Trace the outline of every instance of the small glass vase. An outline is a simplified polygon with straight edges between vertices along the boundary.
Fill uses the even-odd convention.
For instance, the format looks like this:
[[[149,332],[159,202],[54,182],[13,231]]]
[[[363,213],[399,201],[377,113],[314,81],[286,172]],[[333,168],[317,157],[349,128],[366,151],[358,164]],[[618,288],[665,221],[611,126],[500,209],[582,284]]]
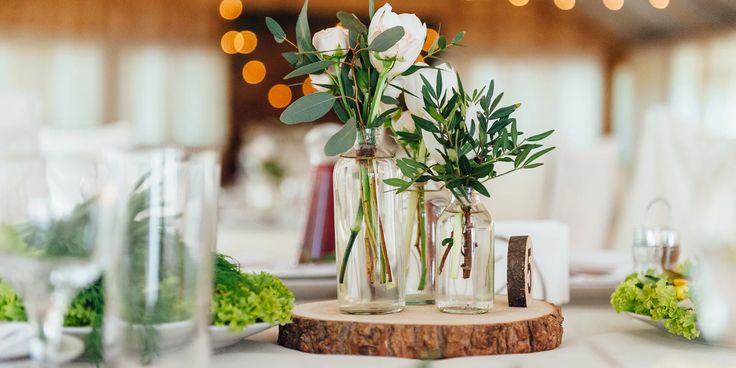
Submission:
[[[408,304],[434,304],[435,284],[435,245],[437,233],[437,222],[442,212],[449,203],[449,196],[447,192],[429,186],[425,183],[416,183],[411,189],[405,192],[402,201],[403,227],[403,236],[406,267],[406,299]]]
[[[438,223],[436,247],[436,257],[437,270],[435,303],[442,312],[458,314],[481,314],[492,310],[494,299],[494,223],[490,214],[482,203],[477,193],[472,188],[466,188],[459,199],[457,195],[440,216]]]
[[[393,188],[384,184],[385,179],[398,177],[398,172],[394,157],[376,145],[376,131],[368,129],[358,132],[358,143],[349,151],[340,156],[335,166],[333,178],[335,215],[335,243],[336,247],[339,309],[342,313],[361,314],[377,314],[399,312],[405,307],[405,300],[403,276],[403,256],[400,246],[399,198]]]

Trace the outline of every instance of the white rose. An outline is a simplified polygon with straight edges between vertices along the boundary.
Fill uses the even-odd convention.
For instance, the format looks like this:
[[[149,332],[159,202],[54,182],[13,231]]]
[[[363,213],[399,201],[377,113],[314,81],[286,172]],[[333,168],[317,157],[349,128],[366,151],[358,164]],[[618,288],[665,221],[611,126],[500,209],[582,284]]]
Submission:
[[[391,28],[398,26],[402,26],[404,30],[404,35],[397,43],[387,50],[379,53],[371,52],[370,57],[371,64],[380,72],[384,72],[383,59],[396,59],[394,66],[388,73],[390,77],[398,75],[407,70],[414,62],[421,52],[426,35],[426,24],[422,23],[416,15],[407,13],[399,14],[392,12],[392,7],[387,3],[376,11],[369,26],[368,33],[368,40],[369,44],[379,35],[383,32]]]
[[[457,75],[453,67],[446,63],[442,63],[435,68],[422,68],[408,76],[403,77],[403,87],[405,91],[410,92],[404,94],[404,96],[407,107],[412,114],[422,117],[426,119],[430,119],[429,114],[425,111],[422,90],[424,83],[421,77],[423,76],[430,84],[434,88],[438,72],[442,75],[442,88],[441,95],[450,95],[459,89],[457,79]],[[426,67],[428,65],[423,63],[417,63],[417,65]]]
[[[408,111],[403,111],[400,115],[398,119],[396,119],[393,123],[394,130],[399,131],[411,132],[412,134],[416,129],[415,124],[412,118],[412,114]]]
[[[314,34],[312,42],[315,49],[321,53],[322,57],[328,59],[334,57],[342,58],[347,54],[346,50],[349,46],[349,32],[347,29],[340,27],[332,27],[320,31]]]

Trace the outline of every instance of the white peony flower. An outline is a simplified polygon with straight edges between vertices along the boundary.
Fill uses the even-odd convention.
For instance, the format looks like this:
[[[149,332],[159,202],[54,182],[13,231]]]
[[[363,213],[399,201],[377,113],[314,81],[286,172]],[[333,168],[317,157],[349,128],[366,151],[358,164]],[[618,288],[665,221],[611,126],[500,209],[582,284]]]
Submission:
[[[401,14],[394,13],[390,4],[387,3],[376,11],[369,26],[368,33],[368,40],[369,44],[379,35],[383,32],[391,28],[398,26],[402,26],[404,30],[404,35],[397,43],[387,50],[379,53],[371,52],[370,57],[371,64],[380,72],[386,71],[383,64],[383,59],[396,59],[394,66],[388,73],[390,77],[398,75],[407,70],[414,62],[421,52],[426,35],[426,24],[422,23],[416,15],[407,13]]]
[[[399,131],[411,132],[412,134],[416,129],[415,124],[409,111],[403,111],[400,115],[398,119],[396,119],[393,123],[394,130]]]
[[[320,52],[323,58],[328,59],[335,57],[341,58],[347,55],[346,49],[349,47],[349,32],[347,29],[340,27],[332,27],[320,31],[314,34],[312,42],[315,49]]]
[[[459,89],[456,72],[453,67],[446,63],[442,63],[435,68],[422,68],[408,76],[403,77],[403,89],[410,93],[405,93],[404,96],[407,107],[413,114],[429,120],[431,116],[424,110],[424,103],[422,95],[422,89],[424,84],[422,76],[434,87],[438,73],[442,73],[442,94],[449,95],[453,93]],[[427,64],[421,63],[416,64],[422,66],[427,66]]]

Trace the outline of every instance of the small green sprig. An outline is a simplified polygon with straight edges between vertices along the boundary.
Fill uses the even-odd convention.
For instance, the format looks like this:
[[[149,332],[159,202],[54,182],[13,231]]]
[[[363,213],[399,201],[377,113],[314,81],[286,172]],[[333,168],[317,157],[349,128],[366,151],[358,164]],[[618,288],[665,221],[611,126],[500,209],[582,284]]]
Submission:
[[[539,142],[550,136],[553,130],[527,137],[518,128],[517,120],[511,116],[521,105],[517,104],[499,107],[504,93],[494,95],[494,82],[483,88],[466,93],[458,75],[458,91],[443,93],[442,73],[438,73],[433,85],[423,76],[422,96],[425,106],[426,116],[411,115],[417,128],[415,132],[398,132],[398,139],[405,144],[415,144],[431,136],[441,147],[431,154],[438,154],[440,159],[435,162],[425,163],[411,157],[398,160],[397,165],[406,179],[395,178],[385,180],[386,184],[396,187],[399,192],[406,191],[415,183],[431,181],[440,182],[457,197],[465,197],[464,188],[471,188],[488,197],[489,193],[483,184],[489,180],[506,175],[519,170],[535,168],[544,165],[538,160],[556,147],[545,148]],[[513,166],[502,169],[500,163],[509,163]]]

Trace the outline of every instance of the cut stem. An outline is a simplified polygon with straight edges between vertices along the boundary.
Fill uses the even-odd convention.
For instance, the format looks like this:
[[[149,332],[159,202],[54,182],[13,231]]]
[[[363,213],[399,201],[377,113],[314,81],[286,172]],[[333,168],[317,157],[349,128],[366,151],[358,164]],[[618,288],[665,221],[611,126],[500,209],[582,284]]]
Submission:
[[[463,278],[468,279],[470,276],[472,265],[473,252],[472,225],[472,219],[471,212],[472,210],[470,206],[464,207],[463,208],[464,225],[463,223],[463,251],[464,261],[462,265],[463,274]]]
[[[426,213],[424,204],[425,200],[424,186],[420,186],[417,190],[418,194],[418,224],[417,222],[420,247],[420,276],[418,290],[424,290],[426,284],[427,270],[427,252],[425,220]]]
[[[341,285],[344,281],[347,263],[357,236],[360,231],[363,218],[363,210],[362,206],[358,206],[356,215],[351,231],[347,247],[343,255],[343,259],[341,263],[339,278],[339,282]]]

